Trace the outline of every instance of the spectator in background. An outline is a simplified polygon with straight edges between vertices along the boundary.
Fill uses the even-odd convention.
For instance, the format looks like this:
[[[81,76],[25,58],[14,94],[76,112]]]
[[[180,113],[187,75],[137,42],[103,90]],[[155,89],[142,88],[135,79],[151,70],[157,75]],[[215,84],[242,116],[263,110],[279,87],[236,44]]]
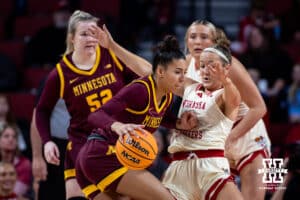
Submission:
[[[261,78],[266,79],[267,81],[268,91],[267,89],[268,102],[266,102],[270,112],[270,122],[286,122],[287,120],[286,96],[284,91],[284,87],[290,82],[290,76],[293,63],[290,57],[279,47],[277,43],[267,30],[257,27],[253,27],[250,32],[248,39],[248,49],[244,54],[239,56],[241,62],[248,68],[257,68],[261,73]]]
[[[279,79],[281,80],[276,81],[276,82],[271,89],[268,87],[268,83],[266,79],[262,79],[261,76],[261,74],[259,70],[255,68],[248,68],[247,70],[249,74],[257,86],[265,100],[268,100],[269,97],[273,97],[279,95],[280,91],[283,89],[284,85],[285,84],[283,80]]]
[[[300,123],[300,64],[296,64],[293,68],[292,77],[292,83],[288,88],[288,108],[289,122],[294,123]]]
[[[279,48],[278,44],[266,29],[260,28],[256,26],[252,28],[247,39],[248,47],[246,52],[240,56],[242,63],[248,68],[252,67],[258,69],[261,73],[262,78],[267,79],[269,85],[272,87],[273,84],[280,79],[284,80],[286,84],[290,80],[290,75],[293,63],[290,57],[282,50]],[[283,66],[285,70],[282,70]]]
[[[5,124],[0,131],[0,161],[12,163],[15,166],[17,174],[17,178],[16,183],[14,188],[14,192],[19,196],[24,196],[28,195],[31,189],[32,176],[31,169],[31,163],[29,159],[21,155],[20,151],[19,151],[17,143],[18,139],[18,130],[16,126],[8,124]]]
[[[267,86],[268,88],[267,81],[265,79],[261,79],[261,74],[259,70],[255,68],[248,68],[247,70],[250,76],[254,82],[257,86],[259,90],[264,98],[265,100],[266,94],[266,93],[268,89]]]
[[[14,191],[14,187],[16,183],[17,177],[17,173],[15,168],[13,164],[6,162],[0,162],[0,200],[26,200],[26,198],[20,197],[18,197]]]
[[[54,11],[52,16],[53,18],[53,23],[51,26],[41,29],[36,35],[32,37],[30,41],[26,47],[25,56],[25,65],[31,67],[35,67],[52,68],[60,59],[65,50],[66,46],[66,42],[65,40],[67,31],[68,20],[70,16],[70,9],[67,1],[59,1],[57,6]]]
[[[1,74],[0,83],[0,91],[4,92],[9,91],[11,91],[17,89],[18,84],[17,69],[15,64],[5,55],[1,53],[0,54],[0,76]]]
[[[8,123],[8,124],[12,124],[17,127],[18,127],[17,122],[11,109],[11,108],[8,96],[2,93],[0,93],[0,128],[1,130],[3,126]],[[18,142],[18,146],[21,151],[25,151],[27,147],[25,142],[23,134],[20,128],[18,128],[18,136],[19,134]]]
[[[245,16],[241,19],[239,24],[238,41],[233,44],[232,47],[233,51],[238,54],[244,53],[247,48],[247,39],[249,35],[252,28],[256,26],[262,27],[270,31],[276,39],[280,39],[280,21],[273,16],[272,13],[267,13],[265,10],[265,1],[257,0],[252,0],[250,9],[249,14]]]

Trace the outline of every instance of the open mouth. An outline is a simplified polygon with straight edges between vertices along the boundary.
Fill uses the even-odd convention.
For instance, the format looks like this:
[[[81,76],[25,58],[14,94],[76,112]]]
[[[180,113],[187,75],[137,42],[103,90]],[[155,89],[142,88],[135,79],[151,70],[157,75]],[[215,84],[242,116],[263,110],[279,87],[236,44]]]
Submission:
[[[211,80],[207,77],[203,77],[202,80],[204,81],[208,81]]]
[[[84,46],[87,48],[94,48],[94,45],[86,45],[88,46]]]
[[[200,48],[195,48],[194,51],[196,53],[201,53],[202,51],[202,49]]]

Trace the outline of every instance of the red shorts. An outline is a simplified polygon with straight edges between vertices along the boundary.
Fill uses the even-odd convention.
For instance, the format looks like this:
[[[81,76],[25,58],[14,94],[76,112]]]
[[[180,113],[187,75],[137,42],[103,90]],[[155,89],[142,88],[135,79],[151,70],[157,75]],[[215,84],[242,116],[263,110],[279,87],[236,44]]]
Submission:
[[[121,178],[128,170],[128,169],[121,164],[116,157],[115,152],[114,146],[108,144],[105,139],[101,138],[95,139],[95,138],[87,141],[87,142],[82,148],[78,156],[76,164],[76,177],[79,184],[82,190],[86,197],[92,198],[98,194],[98,193],[111,190],[115,190]]]

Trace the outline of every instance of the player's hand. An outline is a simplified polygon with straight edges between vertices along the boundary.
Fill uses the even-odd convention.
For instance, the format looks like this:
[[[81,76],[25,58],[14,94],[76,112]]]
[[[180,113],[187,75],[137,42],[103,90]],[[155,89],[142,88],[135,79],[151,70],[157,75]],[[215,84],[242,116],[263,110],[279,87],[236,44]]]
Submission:
[[[181,118],[177,120],[176,124],[176,128],[179,129],[188,130],[192,130],[198,127],[199,123],[196,113],[193,111],[187,111],[183,113],[182,113],[180,117]]]
[[[143,133],[145,133],[143,127],[144,129],[144,125],[128,123],[129,124],[126,124],[118,122],[114,122],[111,127],[111,130],[117,133],[120,137],[121,142],[123,142],[124,136],[127,135],[129,139],[132,136],[138,137],[138,134],[133,130],[139,130]]]
[[[239,150],[236,146],[236,143],[238,139],[235,135],[236,134],[230,133],[227,138],[225,142],[225,154],[227,158],[234,159],[235,161],[236,157],[235,155],[239,152]]]
[[[222,64],[218,63],[214,63],[214,64],[209,65],[209,68],[211,76],[216,80],[219,80],[223,83],[225,83],[227,79],[229,71],[228,72],[228,68],[225,68]]]
[[[57,145],[53,142],[52,141],[48,141],[44,146],[44,155],[47,162],[51,164],[58,165],[60,164],[60,158],[59,160],[60,155]]]
[[[43,157],[41,156],[34,156],[32,159],[32,170],[33,176],[36,181],[45,181],[47,178],[47,165]]]
[[[99,44],[103,47],[109,49],[112,43],[113,43],[113,39],[110,33],[104,24],[102,28],[94,25],[92,25],[89,30],[92,34],[97,39]]]

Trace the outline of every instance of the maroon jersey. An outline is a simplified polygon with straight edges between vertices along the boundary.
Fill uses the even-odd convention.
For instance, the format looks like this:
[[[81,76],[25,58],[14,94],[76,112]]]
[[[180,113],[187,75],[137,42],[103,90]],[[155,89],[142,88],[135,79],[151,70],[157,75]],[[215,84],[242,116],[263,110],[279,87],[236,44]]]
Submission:
[[[0,200],[18,200],[19,199],[17,195],[14,193],[11,194],[6,196],[1,196],[0,194]]]
[[[96,131],[107,139],[109,144],[114,144],[118,138],[117,134],[111,131],[111,124],[117,121],[124,123],[130,123],[141,124],[145,125],[145,129],[153,133],[160,125],[162,121],[164,115],[168,109],[172,101],[172,93],[168,93],[163,99],[159,106],[156,99],[155,84],[151,75],[143,78],[136,80],[122,89],[114,98],[94,113],[89,116],[89,123],[96,127],[100,127]]]
[[[37,126],[42,138],[43,144],[50,140],[50,127],[49,129],[50,115],[59,97],[65,100],[67,108],[71,116],[69,129],[68,130],[69,139],[74,142],[85,142],[88,135],[92,131],[92,127],[87,122],[87,118],[89,114],[99,108],[113,97],[119,90],[138,76],[125,66],[118,60],[113,52],[99,46],[96,51],[96,61],[93,67],[89,70],[82,70],[75,67],[70,54],[62,58],[62,59],[52,71],[49,76],[37,107],[36,114],[36,118]]]

